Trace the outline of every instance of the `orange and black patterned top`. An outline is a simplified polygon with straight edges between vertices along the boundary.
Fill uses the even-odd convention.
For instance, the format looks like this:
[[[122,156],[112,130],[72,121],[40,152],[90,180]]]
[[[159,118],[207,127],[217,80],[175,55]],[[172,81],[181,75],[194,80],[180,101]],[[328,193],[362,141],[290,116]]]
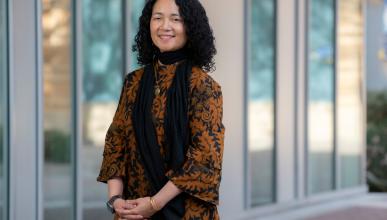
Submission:
[[[188,196],[185,202],[185,214],[183,220],[210,220],[219,219],[217,208],[219,197],[219,189],[221,178],[221,171],[225,129],[222,123],[223,108],[221,87],[209,75],[199,68],[193,66],[190,81],[189,95],[190,99],[189,113],[190,143],[183,166],[178,170],[168,170],[165,175]],[[140,154],[137,148],[135,136],[131,118],[132,108],[136,99],[136,95],[144,69],[144,67],[126,76],[122,90],[116,113],[106,135],[102,166],[97,181],[104,182],[114,177],[122,177],[125,181],[127,199],[136,199],[140,197],[152,196],[150,182],[145,175],[144,167],[140,159]],[[159,94],[154,97],[152,109],[154,123],[161,155],[165,153],[164,136],[164,126],[163,121],[166,108],[167,91],[172,83],[177,64],[166,65],[156,64],[158,77],[156,79],[161,90]]]

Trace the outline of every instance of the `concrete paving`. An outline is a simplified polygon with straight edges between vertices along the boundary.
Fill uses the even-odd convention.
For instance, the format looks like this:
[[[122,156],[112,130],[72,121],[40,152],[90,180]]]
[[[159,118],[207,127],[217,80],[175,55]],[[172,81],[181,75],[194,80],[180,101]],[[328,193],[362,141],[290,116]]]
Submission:
[[[387,220],[387,208],[386,208],[360,206],[358,207],[352,207],[337,211],[309,218],[306,218],[306,220]]]
[[[347,201],[347,205],[344,206],[337,210],[333,210],[322,214],[318,214],[312,217],[305,218],[305,220],[387,220],[387,194],[370,194],[362,198],[352,201]]]
[[[302,205],[297,208],[291,208],[286,211],[284,210],[272,215],[264,216],[266,217],[251,218],[248,220],[320,220],[387,220],[387,194],[368,194],[370,193],[361,196],[351,197],[338,200],[326,201],[319,204],[307,205]]]

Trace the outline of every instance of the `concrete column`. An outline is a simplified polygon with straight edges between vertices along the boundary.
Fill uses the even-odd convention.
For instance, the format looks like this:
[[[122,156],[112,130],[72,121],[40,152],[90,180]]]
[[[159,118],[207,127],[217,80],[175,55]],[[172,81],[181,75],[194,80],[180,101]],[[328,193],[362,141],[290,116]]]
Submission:
[[[37,219],[37,181],[38,175],[37,168],[39,135],[38,117],[38,72],[37,29],[38,25],[37,20],[36,1],[15,0],[9,1],[10,29],[10,125],[10,156],[9,160],[10,174],[10,219],[14,220],[31,219]]]

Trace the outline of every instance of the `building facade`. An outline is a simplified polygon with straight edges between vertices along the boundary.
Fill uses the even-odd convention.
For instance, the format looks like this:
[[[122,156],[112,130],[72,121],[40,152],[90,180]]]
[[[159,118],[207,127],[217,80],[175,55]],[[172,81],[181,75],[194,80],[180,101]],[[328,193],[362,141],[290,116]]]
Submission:
[[[222,87],[224,102],[223,120],[226,130],[222,175],[220,212],[222,219],[251,219],[264,218],[280,211],[284,212],[312,204],[321,203],[366,193],[366,98],[365,91],[366,23],[367,12],[370,7],[383,7],[384,1],[346,0],[202,0],[214,31],[218,53],[216,57],[216,71],[211,74]],[[144,0],[33,0],[0,0],[0,104],[0,148],[0,189],[1,219],[71,220],[110,219],[104,203],[107,199],[107,186],[96,181],[102,157],[104,137],[115,111],[124,76],[136,68],[136,55],[130,51],[137,28],[137,22]]]

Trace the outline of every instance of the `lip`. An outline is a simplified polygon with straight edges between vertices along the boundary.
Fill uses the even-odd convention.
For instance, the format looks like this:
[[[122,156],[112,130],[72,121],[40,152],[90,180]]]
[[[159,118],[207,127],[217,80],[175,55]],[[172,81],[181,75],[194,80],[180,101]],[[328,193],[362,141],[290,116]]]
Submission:
[[[174,35],[158,35],[159,38],[163,40],[167,40],[171,39],[175,37]]]

